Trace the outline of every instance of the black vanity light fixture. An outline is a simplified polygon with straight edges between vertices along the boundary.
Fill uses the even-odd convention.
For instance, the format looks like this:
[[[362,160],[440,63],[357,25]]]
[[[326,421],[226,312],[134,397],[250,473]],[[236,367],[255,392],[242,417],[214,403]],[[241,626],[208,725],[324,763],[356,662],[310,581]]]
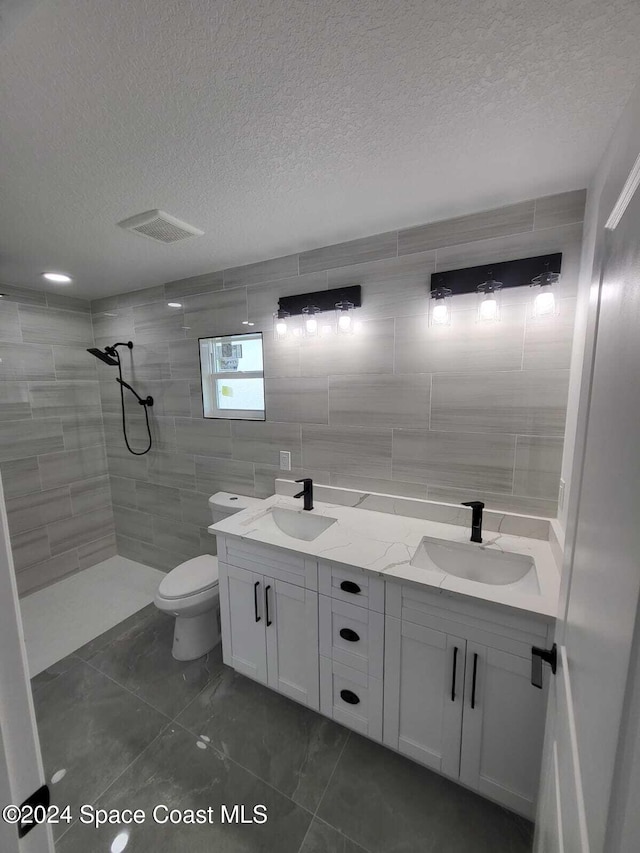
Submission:
[[[323,337],[337,333],[343,335],[352,334],[357,328],[353,315],[355,309],[361,306],[361,285],[354,285],[333,289],[282,297],[278,300],[278,309],[274,315],[274,336],[276,340],[283,340],[289,337]],[[293,318],[302,318],[300,322]]]
[[[431,325],[449,325],[451,321],[451,302],[453,297],[464,294],[476,293],[478,297],[477,320],[482,323],[492,323],[500,320],[501,300],[502,292],[510,287],[539,286],[540,290],[533,302],[533,317],[541,317],[557,313],[557,302],[551,288],[560,280],[562,253],[552,254],[431,274],[431,281],[429,321]]]

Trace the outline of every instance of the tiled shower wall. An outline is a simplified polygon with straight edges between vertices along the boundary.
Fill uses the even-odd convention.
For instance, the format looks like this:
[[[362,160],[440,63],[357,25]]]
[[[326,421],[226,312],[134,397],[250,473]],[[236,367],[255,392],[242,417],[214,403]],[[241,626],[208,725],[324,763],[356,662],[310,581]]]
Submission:
[[[88,301],[0,286],[0,380],[0,466],[19,592],[23,594],[46,585],[63,576],[88,567],[116,553],[115,539],[96,364],[85,348],[94,344]]]
[[[215,546],[205,527],[210,521],[207,497],[218,489],[263,497],[273,493],[274,478],[310,475],[319,482],[451,502],[480,497],[491,507],[545,516],[556,515],[585,191],[574,191],[454,219],[375,236],[99,300],[91,304],[97,346],[133,339],[135,348],[125,356],[126,371],[139,393],[153,395],[154,450],[134,458],[123,447],[114,369],[98,364],[119,553],[164,569]],[[556,291],[561,303],[559,316],[531,320],[532,291],[527,287],[504,291],[501,323],[492,327],[475,323],[475,295],[455,298],[450,327],[427,326],[429,276],[435,271],[532,256],[562,250],[564,276]],[[264,332],[267,422],[245,422],[202,419],[197,337],[247,331],[247,318]],[[273,342],[271,317],[280,296],[350,284],[362,285],[361,332],[352,338]],[[129,394],[127,412],[134,446],[144,448],[143,411]],[[278,471],[278,451],[290,450],[294,470],[288,475]],[[179,309],[167,307],[168,300],[182,303]]]

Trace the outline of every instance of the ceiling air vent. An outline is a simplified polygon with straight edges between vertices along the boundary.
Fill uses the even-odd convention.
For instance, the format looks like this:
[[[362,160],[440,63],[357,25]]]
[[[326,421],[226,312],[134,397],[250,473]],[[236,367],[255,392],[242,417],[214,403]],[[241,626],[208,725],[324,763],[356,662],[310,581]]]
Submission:
[[[162,243],[173,243],[193,236],[202,236],[204,232],[160,210],[152,210],[137,215],[117,223],[120,227]]]

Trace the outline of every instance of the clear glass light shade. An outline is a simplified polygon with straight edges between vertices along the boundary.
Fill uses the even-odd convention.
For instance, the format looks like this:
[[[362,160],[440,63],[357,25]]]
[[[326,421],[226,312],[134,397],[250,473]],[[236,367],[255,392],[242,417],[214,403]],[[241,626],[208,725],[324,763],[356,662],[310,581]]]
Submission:
[[[432,300],[430,307],[430,325],[435,325],[439,326],[450,325],[451,319],[450,301],[451,291],[445,288],[439,288],[431,293]]]
[[[290,333],[290,325],[289,316],[283,311],[279,311],[274,314],[274,336],[275,340],[283,340],[287,338]]]
[[[488,281],[478,286],[478,306],[477,321],[483,323],[490,323],[500,321],[501,283],[493,281]]]
[[[317,308],[310,306],[310,307],[303,309],[303,333],[305,337],[317,337],[319,332],[320,324],[319,312]]]
[[[336,320],[337,332],[342,335],[353,334],[355,325],[353,313],[354,306],[352,302],[343,301],[336,304]]]
[[[557,313],[557,305],[555,297],[550,284],[540,286],[540,290],[535,297],[533,307],[533,316],[536,318],[554,315]]]

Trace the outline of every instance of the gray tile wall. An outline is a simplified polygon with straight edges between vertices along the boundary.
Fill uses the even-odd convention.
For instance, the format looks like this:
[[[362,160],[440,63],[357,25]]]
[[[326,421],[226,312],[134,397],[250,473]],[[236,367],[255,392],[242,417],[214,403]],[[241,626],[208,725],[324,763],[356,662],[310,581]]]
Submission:
[[[94,344],[89,302],[78,299],[0,286],[3,297],[0,301],[0,466],[19,592],[25,594],[52,583],[66,575],[88,567],[117,553],[96,362],[85,350]]]
[[[273,493],[274,478],[310,475],[322,483],[455,502],[478,496],[494,508],[554,517],[556,511],[585,191],[574,191],[488,211],[207,274],[92,302],[95,343],[100,346],[130,337],[136,344],[125,367],[141,393],[154,395],[153,429],[156,446],[149,456],[134,458],[123,449],[115,384],[109,367],[98,364],[119,553],[164,569],[216,546],[205,530],[210,520],[207,497],[218,489],[265,497]],[[530,320],[532,292],[526,287],[504,292],[502,322],[488,328],[475,323],[475,296],[456,298],[451,327],[430,328],[427,321],[430,274],[435,271],[553,252],[564,252],[564,277],[558,288],[562,313],[542,321]],[[197,341],[199,335],[242,332],[248,318],[264,333],[267,423],[202,420]],[[362,285],[361,333],[351,339],[273,342],[272,317],[279,296],[349,285]],[[143,447],[144,431],[139,406],[128,407],[131,437]],[[43,416],[37,423],[57,436],[55,419],[48,418],[45,392],[39,397]],[[291,451],[293,472],[282,475],[278,468],[278,450]],[[7,405],[19,411],[24,404],[19,388]],[[182,309],[169,309],[167,301],[181,301]],[[43,441],[39,432],[21,441]],[[57,488],[53,471],[48,486]]]

